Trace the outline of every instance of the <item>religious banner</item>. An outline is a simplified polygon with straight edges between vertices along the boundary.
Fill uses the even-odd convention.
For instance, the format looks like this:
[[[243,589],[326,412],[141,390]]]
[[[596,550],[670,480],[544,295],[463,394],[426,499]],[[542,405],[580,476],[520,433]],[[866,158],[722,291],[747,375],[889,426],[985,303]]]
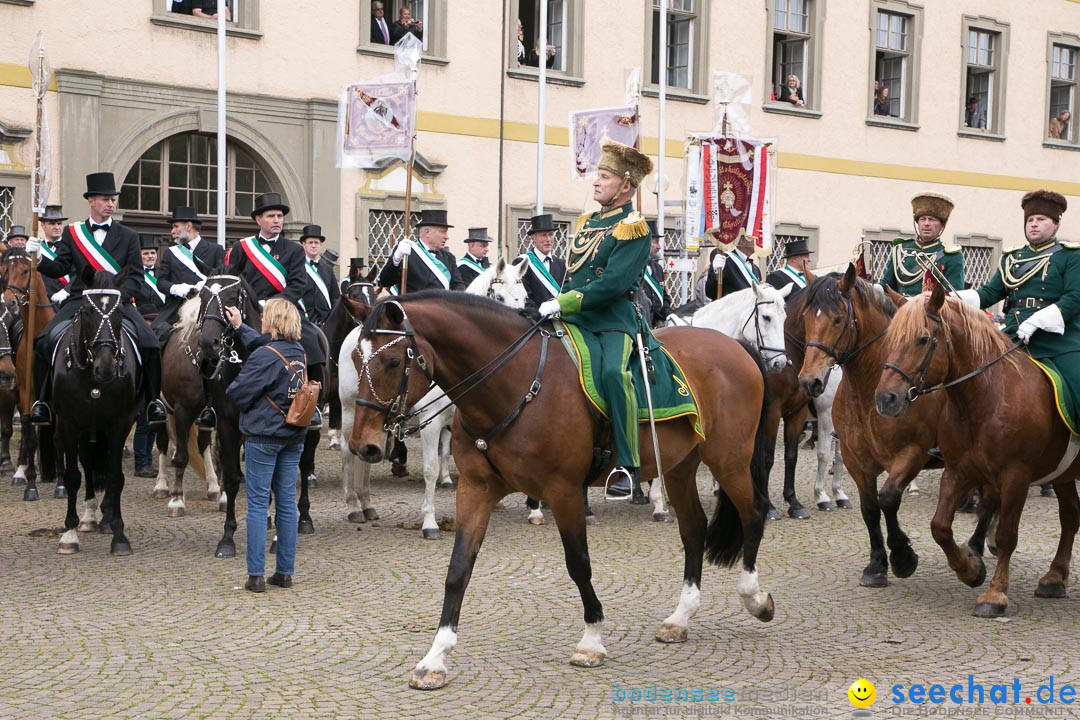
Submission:
[[[571,173],[573,178],[582,179],[595,174],[600,157],[602,144],[607,138],[629,146],[635,146],[638,134],[638,115],[636,106],[626,106],[574,112],[569,115],[570,148],[572,153]]]
[[[693,137],[687,155],[688,188],[687,217],[688,236],[707,237],[724,251],[732,249],[743,235],[753,238],[757,255],[766,256],[772,251],[772,201],[775,152],[770,142],[744,138],[739,140],[725,137]]]
[[[869,250],[868,244],[863,241],[857,245],[851,262],[855,268],[857,276],[865,280],[870,280],[869,273],[869,259],[867,254]]]
[[[389,158],[405,161],[409,158],[414,127],[415,84],[407,81],[357,83],[346,87],[339,102],[339,132],[338,167],[373,168],[379,161]]]

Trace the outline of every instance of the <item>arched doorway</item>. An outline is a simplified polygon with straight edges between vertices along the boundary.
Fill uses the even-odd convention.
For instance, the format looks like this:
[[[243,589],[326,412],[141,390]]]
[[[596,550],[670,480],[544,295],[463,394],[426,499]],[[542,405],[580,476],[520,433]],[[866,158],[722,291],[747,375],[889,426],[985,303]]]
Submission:
[[[216,242],[217,184],[217,138],[213,135],[192,132],[174,135],[157,143],[144,152],[127,173],[121,189],[119,205],[124,214],[124,223],[139,232],[153,235],[164,240],[169,236],[169,218],[175,206],[191,206],[205,218],[202,233],[204,238]],[[229,139],[226,150],[226,244],[255,233],[258,228],[250,216],[256,196],[264,192],[281,191],[278,181],[254,153],[239,143]]]

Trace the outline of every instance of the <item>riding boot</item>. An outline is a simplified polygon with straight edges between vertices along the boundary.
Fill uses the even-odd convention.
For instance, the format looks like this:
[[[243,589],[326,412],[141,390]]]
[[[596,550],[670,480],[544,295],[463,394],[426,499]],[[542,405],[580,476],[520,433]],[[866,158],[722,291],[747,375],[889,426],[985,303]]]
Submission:
[[[147,421],[150,426],[164,424],[167,418],[166,410],[160,399],[161,375],[161,365],[160,352],[156,350],[141,350],[145,397],[147,401],[146,412]]]
[[[201,430],[212,430],[216,429],[216,412],[212,406],[212,396],[208,380],[203,376],[204,397],[206,404],[196,420],[196,426]]]
[[[33,371],[34,387],[37,393],[37,400],[31,407],[29,418],[32,425],[39,426],[47,426],[52,424],[52,413],[48,405],[51,395],[52,376],[50,362],[35,344]]]

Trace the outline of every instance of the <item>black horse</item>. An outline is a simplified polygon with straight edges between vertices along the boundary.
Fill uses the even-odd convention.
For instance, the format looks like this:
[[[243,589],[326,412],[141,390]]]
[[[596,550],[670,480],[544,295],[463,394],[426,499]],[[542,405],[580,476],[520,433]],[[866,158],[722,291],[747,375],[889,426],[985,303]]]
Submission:
[[[125,272],[116,275],[87,268],[82,277],[88,288],[83,293],[82,305],[58,340],[53,381],[53,394],[57,433],[66,458],[64,479],[67,495],[66,531],[60,542],[59,552],[64,555],[79,552],[77,529],[90,530],[96,525],[95,490],[103,488],[101,529],[112,529],[111,553],[115,555],[130,555],[132,550],[124,531],[121,502],[124,479],[122,465],[124,444],[138,413],[139,384],[137,351],[130,332],[123,328],[123,298],[118,288],[124,280]],[[81,477],[77,462],[81,462],[86,479],[86,514],[81,525],[75,508]]]

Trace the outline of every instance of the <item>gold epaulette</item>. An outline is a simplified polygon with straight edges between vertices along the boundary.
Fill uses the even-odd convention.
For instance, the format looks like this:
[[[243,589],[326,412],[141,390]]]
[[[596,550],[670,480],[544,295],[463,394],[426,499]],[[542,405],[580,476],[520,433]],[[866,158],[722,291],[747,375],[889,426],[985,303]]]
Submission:
[[[637,239],[645,236],[649,234],[649,230],[647,222],[637,211],[631,213],[625,218],[617,223],[612,232],[613,237],[617,240],[622,241]]]
[[[1016,252],[1026,246],[1023,245],[1002,250],[1002,255],[1007,255]]]
[[[959,245],[953,244],[943,245],[943,252],[946,254],[956,254],[962,252],[962,247]]]
[[[908,241],[908,238],[898,237],[891,241],[892,245],[897,246],[895,245],[900,245]]]
[[[578,219],[576,228],[575,233],[579,232],[587,221],[591,217],[592,213],[585,213],[580,215]]]
[[[1059,241],[1059,244],[1064,248],[1071,250],[1075,250],[1080,249],[1080,242]]]

